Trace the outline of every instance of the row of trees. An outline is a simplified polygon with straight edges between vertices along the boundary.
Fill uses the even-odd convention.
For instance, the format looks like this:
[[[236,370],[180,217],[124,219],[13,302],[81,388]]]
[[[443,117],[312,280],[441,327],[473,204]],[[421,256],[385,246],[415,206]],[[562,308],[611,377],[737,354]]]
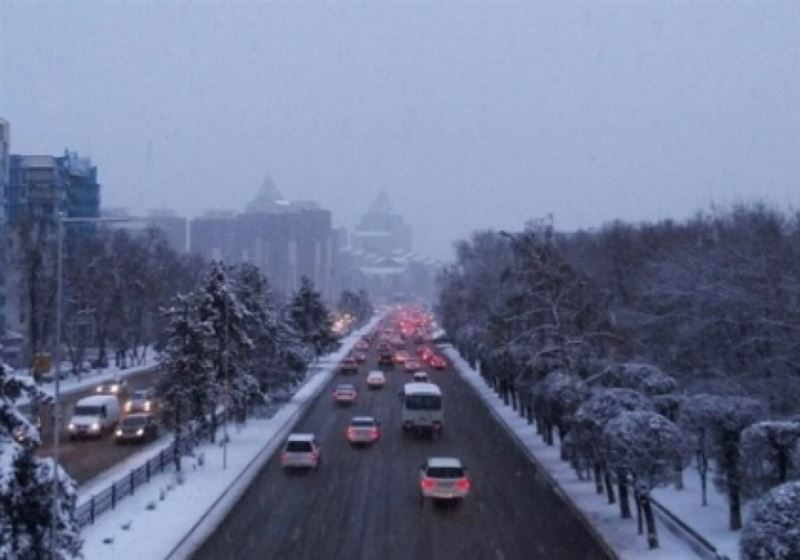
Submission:
[[[274,389],[298,382],[311,359],[336,348],[338,343],[331,330],[328,311],[310,281],[304,277],[298,291],[287,305],[281,306],[275,302],[267,281],[255,266],[248,264],[233,266],[213,263],[205,278],[193,291],[175,298],[171,307],[164,312],[166,345],[159,358],[164,371],[157,388],[160,396],[162,421],[173,433],[179,450],[195,443],[187,438],[190,426],[201,427],[214,442],[218,425],[218,413],[224,406],[225,414],[242,423],[253,407],[262,403]],[[180,455],[176,454],[176,468],[180,469]]]
[[[692,459],[701,477],[703,493],[698,501],[704,506],[707,474],[729,500],[731,530],[741,527],[741,500],[760,496],[777,485],[800,476],[800,422],[796,415],[800,383],[798,347],[791,342],[800,328],[800,217],[788,217],[758,206],[700,216],[687,223],[632,226],[616,223],[595,233],[557,235],[550,220],[535,221],[518,234],[479,232],[457,246],[457,261],[439,277],[439,316],[457,347],[472,362],[480,361],[482,372],[506,400],[536,424],[545,441],[552,445],[557,432],[564,459],[570,461],[580,476],[594,479],[598,492],[619,503],[621,516],[629,518],[628,489],[632,486],[638,513],[644,516],[651,546],[658,545],[648,497],[652,488],[671,481],[682,488],[681,471]]]
[[[337,306],[337,311],[341,314],[348,314],[355,319],[355,325],[359,326],[367,322],[374,314],[374,310],[368,294],[363,288],[355,292],[348,290],[343,290],[340,296]]]
[[[159,310],[168,304],[175,294],[189,291],[198,281],[206,265],[199,257],[179,254],[170,247],[158,230],[152,229],[136,234],[124,230],[82,225],[81,229],[67,231],[65,242],[63,269],[64,297],[63,306],[62,339],[74,373],[79,373],[88,359],[94,366],[106,366],[111,352],[120,365],[143,360],[147,347],[158,343],[162,327]],[[25,362],[31,364],[36,354],[52,349],[55,330],[56,282],[56,245],[54,225],[42,220],[25,219],[9,232],[8,267],[15,272],[9,276],[17,286],[19,308],[25,319]],[[93,348],[94,355],[90,360],[89,353]]]

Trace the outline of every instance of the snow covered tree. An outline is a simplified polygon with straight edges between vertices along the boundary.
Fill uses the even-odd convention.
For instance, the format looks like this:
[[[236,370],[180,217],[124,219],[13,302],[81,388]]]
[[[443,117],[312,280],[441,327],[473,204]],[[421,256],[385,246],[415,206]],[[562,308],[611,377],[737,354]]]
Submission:
[[[758,497],[773,487],[791,480],[800,478],[800,421],[763,421],[751,425],[742,432],[741,438],[743,481],[743,494],[748,497]]]
[[[711,423],[713,418],[712,412],[716,407],[719,396],[702,393],[687,397],[684,401],[679,414],[679,422],[688,446],[692,453],[701,483],[701,506],[707,507],[707,484],[709,468],[709,463],[712,453]]]
[[[342,291],[337,306],[337,310],[344,315],[346,313],[355,318],[356,325],[363,325],[373,315],[374,311],[368,295],[366,291],[362,289],[357,292],[353,292],[349,290]]]
[[[52,532],[53,484],[53,460],[36,458],[34,452],[40,441],[37,429],[15,406],[15,402],[24,394],[33,399],[43,400],[43,396],[30,382],[14,377],[6,366],[0,362],[0,558],[61,559],[74,558],[79,555],[81,546],[75,514],[76,496],[74,481],[58,465],[58,513],[55,537]],[[25,445],[20,444],[13,438],[14,430],[23,426],[28,436]]]
[[[176,306],[164,312],[169,321],[166,330],[168,340],[167,345],[158,357],[163,373],[157,385],[161,405],[159,412],[163,423],[173,433],[176,451],[174,456],[176,471],[181,469],[181,453],[193,443],[187,440],[189,422],[193,421],[202,427],[208,424],[208,416],[218,400],[221,389],[217,380],[212,359],[216,347],[212,342],[213,332],[209,324],[200,320],[192,296],[177,297]]]
[[[606,424],[603,433],[603,444],[608,465],[621,476],[632,475],[638,499],[643,511],[647,529],[648,543],[651,549],[658,547],[657,533],[651,504],[649,498],[651,490],[670,481],[672,477],[676,460],[680,457],[682,450],[681,433],[678,427],[668,419],[655,412],[636,410],[621,413]]]
[[[601,382],[604,386],[628,388],[637,390],[649,396],[661,395],[671,393],[677,388],[677,383],[674,378],[666,374],[659,368],[651,364],[632,362],[611,365],[606,368],[600,377]]]
[[[793,481],[774,488],[754,504],[741,534],[740,549],[742,560],[795,560],[800,557],[800,481]]]
[[[554,427],[558,428],[560,441],[563,442],[570,429],[573,416],[578,408],[589,396],[588,390],[577,377],[560,370],[556,370],[548,374],[544,379],[534,386],[534,406],[537,416],[541,415],[544,426],[544,441],[549,445],[553,445],[553,437],[552,432]],[[566,451],[563,445],[561,451]]]
[[[753,398],[730,396],[732,397],[719,397],[709,403],[713,405],[708,412],[707,419],[712,439],[712,448],[715,470],[714,482],[718,489],[727,494],[729,509],[729,525],[731,530],[741,529],[741,496],[742,488],[741,433],[745,428],[759,419],[764,413],[762,404]]]
[[[614,388],[610,389],[596,389],[588,400],[581,404],[575,413],[571,437],[576,450],[584,461],[592,465],[598,494],[602,493],[604,483],[610,504],[615,501],[611,478],[606,462],[605,447],[602,440],[602,435],[607,423],[623,412],[637,410],[652,411],[652,404],[646,396],[632,389]],[[620,511],[622,516],[626,518],[630,516],[626,478],[623,472],[623,476],[617,476],[620,487]]]
[[[295,294],[290,303],[290,314],[293,326],[300,336],[302,340],[312,348],[315,356],[318,357],[324,353],[332,351],[338,347],[338,341],[331,328],[329,313],[322,300],[320,293],[315,290],[312,281],[303,275],[300,288]]]

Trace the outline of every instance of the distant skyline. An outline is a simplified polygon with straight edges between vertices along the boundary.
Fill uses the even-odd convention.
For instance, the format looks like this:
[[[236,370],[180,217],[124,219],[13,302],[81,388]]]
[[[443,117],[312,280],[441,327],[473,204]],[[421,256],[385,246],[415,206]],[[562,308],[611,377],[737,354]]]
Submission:
[[[553,213],[558,229],[591,228],[616,219],[635,222],[665,218],[685,219],[712,206],[759,200],[783,209],[800,210],[800,3],[415,3],[15,2],[0,2],[0,115],[11,123],[11,152],[61,154],[65,147],[91,157],[98,167],[104,207],[126,207],[137,213],[166,207],[191,218],[209,209],[243,210],[269,175],[286,199],[314,201],[332,211],[335,224],[353,228],[379,191],[387,191],[395,208],[413,226],[416,253],[450,259],[452,243],[478,228],[518,229],[529,219]]]

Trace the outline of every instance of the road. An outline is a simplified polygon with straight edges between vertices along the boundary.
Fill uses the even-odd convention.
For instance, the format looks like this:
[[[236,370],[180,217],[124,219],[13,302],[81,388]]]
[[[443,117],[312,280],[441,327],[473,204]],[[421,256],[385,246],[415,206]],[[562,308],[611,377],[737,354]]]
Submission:
[[[70,441],[66,427],[74,406],[80,399],[93,394],[94,386],[83,391],[62,397],[62,407],[64,415],[60,440],[60,462],[67,472],[80,484],[92,478],[140,449],[139,445],[115,446],[113,433],[107,432],[99,439],[91,439]],[[37,455],[43,457],[52,457],[52,425],[49,414],[43,414],[41,435],[43,444],[37,451]],[[131,391],[152,386],[160,374],[156,369],[127,377]],[[120,399],[120,410],[123,415],[124,399]]]
[[[271,459],[224,521],[195,555],[198,560],[287,558],[299,559],[387,559],[606,560],[610,557],[546,481],[457,373],[450,368],[442,372],[428,371],[430,378],[443,389],[445,412],[445,434],[440,438],[429,439],[406,436],[401,431],[398,391],[410,376],[399,369],[389,372],[389,384],[382,390],[368,392],[364,381],[368,367],[362,367],[356,382],[360,392],[359,402],[348,408],[337,407],[330,397],[333,384],[357,378],[338,374],[293,431],[316,433],[323,446],[323,465],[318,472],[284,473],[276,456]],[[416,469],[429,456],[458,456],[469,469],[473,492],[463,504],[420,504]],[[355,414],[374,414],[382,423],[382,439],[372,448],[353,448],[343,439],[347,420]],[[367,363],[375,364],[375,354],[370,351]]]

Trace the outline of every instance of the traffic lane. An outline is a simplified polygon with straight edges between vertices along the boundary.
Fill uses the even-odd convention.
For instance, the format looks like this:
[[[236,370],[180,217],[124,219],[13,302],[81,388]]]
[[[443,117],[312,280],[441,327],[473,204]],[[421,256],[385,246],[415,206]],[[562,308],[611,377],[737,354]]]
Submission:
[[[85,390],[62,398],[63,421],[61,425],[59,459],[63,468],[80,484],[96,476],[139,450],[141,446],[137,444],[116,445],[112,432],[105,432],[99,439],[82,439],[71,441],[67,427],[75,404],[82,398],[93,395],[96,384]],[[43,414],[41,435],[43,444],[36,450],[39,457],[52,457],[52,420],[50,414]],[[133,375],[128,377],[129,393],[135,390],[151,387],[157,382],[160,372],[156,369]],[[120,414],[124,417],[124,404],[127,398],[119,398]]]
[[[389,374],[388,386],[377,392],[362,391],[363,399],[349,410],[332,405],[329,393],[316,401],[294,430],[315,432],[323,445],[323,464],[319,472],[283,473],[276,456],[271,459],[234,509],[194,557],[201,559],[235,558],[353,558],[374,559],[464,558],[605,560],[610,557],[553,489],[465,383],[454,370],[428,371],[433,381],[441,386],[445,397],[445,433],[440,439],[405,437],[400,430],[400,405],[397,393],[410,376],[398,368]],[[469,468],[473,492],[464,504],[420,504],[417,471],[427,456],[458,456]],[[353,449],[345,442],[343,432],[349,417],[366,412],[382,421],[382,438],[373,448]],[[364,372],[363,367],[358,386],[363,387]],[[342,376],[336,376],[331,385],[341,382]]]

